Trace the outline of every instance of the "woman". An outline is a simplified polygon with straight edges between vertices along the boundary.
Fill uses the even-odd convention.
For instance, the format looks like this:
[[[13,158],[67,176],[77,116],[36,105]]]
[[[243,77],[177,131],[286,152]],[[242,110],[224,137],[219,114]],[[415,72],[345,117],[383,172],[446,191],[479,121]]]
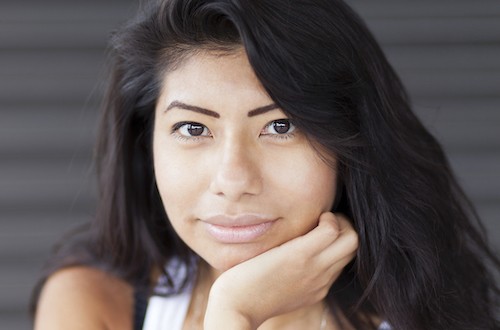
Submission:
[[[499,293],[486,261],[498,269],[500,264],[475,224],[476,214],[454,178],[440,146],[412,113],[403,86],[359,17],[342,1],[211,1],[167,0],[150,3],[112,39],[112,63],[97,151],[100,200],[95,222],[72,235],[70,242],[60,246],[34,298],[38,303],[35,328],[133,329],[373,329],[390,327],[394,329],[499,329],[495,314]]]

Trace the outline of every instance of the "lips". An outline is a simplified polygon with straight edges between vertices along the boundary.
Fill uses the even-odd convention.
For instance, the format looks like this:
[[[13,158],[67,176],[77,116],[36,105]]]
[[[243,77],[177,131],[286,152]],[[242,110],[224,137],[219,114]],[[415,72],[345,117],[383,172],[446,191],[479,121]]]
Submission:
[[[202,221],[206,231],[210,235],[216,240],[222,243],[249,243],[256,240],[269,231],[277,219],[268,216],[251,214],[244,214],[242,215],[234,216],[218,215],[206,218]]]

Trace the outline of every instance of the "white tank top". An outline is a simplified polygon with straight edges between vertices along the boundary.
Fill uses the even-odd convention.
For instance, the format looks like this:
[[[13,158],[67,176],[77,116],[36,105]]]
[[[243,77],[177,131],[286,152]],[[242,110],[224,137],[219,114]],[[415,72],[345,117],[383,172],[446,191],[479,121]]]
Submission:
[[[188,283],[185,289],[181,290],[184,279],[187,275],[187,270],[186,265],[177,259],[171,259],[166,266],[166,271],[170,276],[171,284],[167,285],[168,281],[165,275],[161,275],[154,290],[154,294],[149,299],[143,326],[143,330],[162,330],[166,329],[173,330],[181,330],[186,316],[190,301],[193,283]],[[197,262],[193,259],[193,263]]]
[[[177,330],[181,330],[186,316],[190,300],[190,293],[185,293],[167,297],[152,296],[149,300],[143,330],[158,330],[162,329]]]

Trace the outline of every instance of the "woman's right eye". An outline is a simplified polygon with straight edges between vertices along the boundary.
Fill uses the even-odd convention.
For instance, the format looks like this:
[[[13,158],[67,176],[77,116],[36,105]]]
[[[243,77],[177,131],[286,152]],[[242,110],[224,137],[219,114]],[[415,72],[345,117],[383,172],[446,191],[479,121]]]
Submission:
[[[175,124],[171,132],[186,138],[193,138],[200,137],[211,136],[211,133],[208,128],[204,125],[199,123],[193,122],[182,122]]]

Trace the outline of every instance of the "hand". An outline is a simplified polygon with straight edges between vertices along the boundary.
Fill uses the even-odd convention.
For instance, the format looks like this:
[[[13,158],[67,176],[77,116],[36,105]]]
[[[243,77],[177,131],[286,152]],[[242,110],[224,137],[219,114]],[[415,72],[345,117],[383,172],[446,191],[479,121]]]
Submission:
[[[326,295],[330,287],[340,274],[343,268],[354,258],[358,245],[358,236],[344,215],[327,212],[320,216],[318,226],[306,234],[289,241],[262,254],[246,261],[224,272],[216,281],[211,288],[205,318],[205,329],[233,328],[238,329],[255,329],[269,318],[295,310],[321,301]]]

